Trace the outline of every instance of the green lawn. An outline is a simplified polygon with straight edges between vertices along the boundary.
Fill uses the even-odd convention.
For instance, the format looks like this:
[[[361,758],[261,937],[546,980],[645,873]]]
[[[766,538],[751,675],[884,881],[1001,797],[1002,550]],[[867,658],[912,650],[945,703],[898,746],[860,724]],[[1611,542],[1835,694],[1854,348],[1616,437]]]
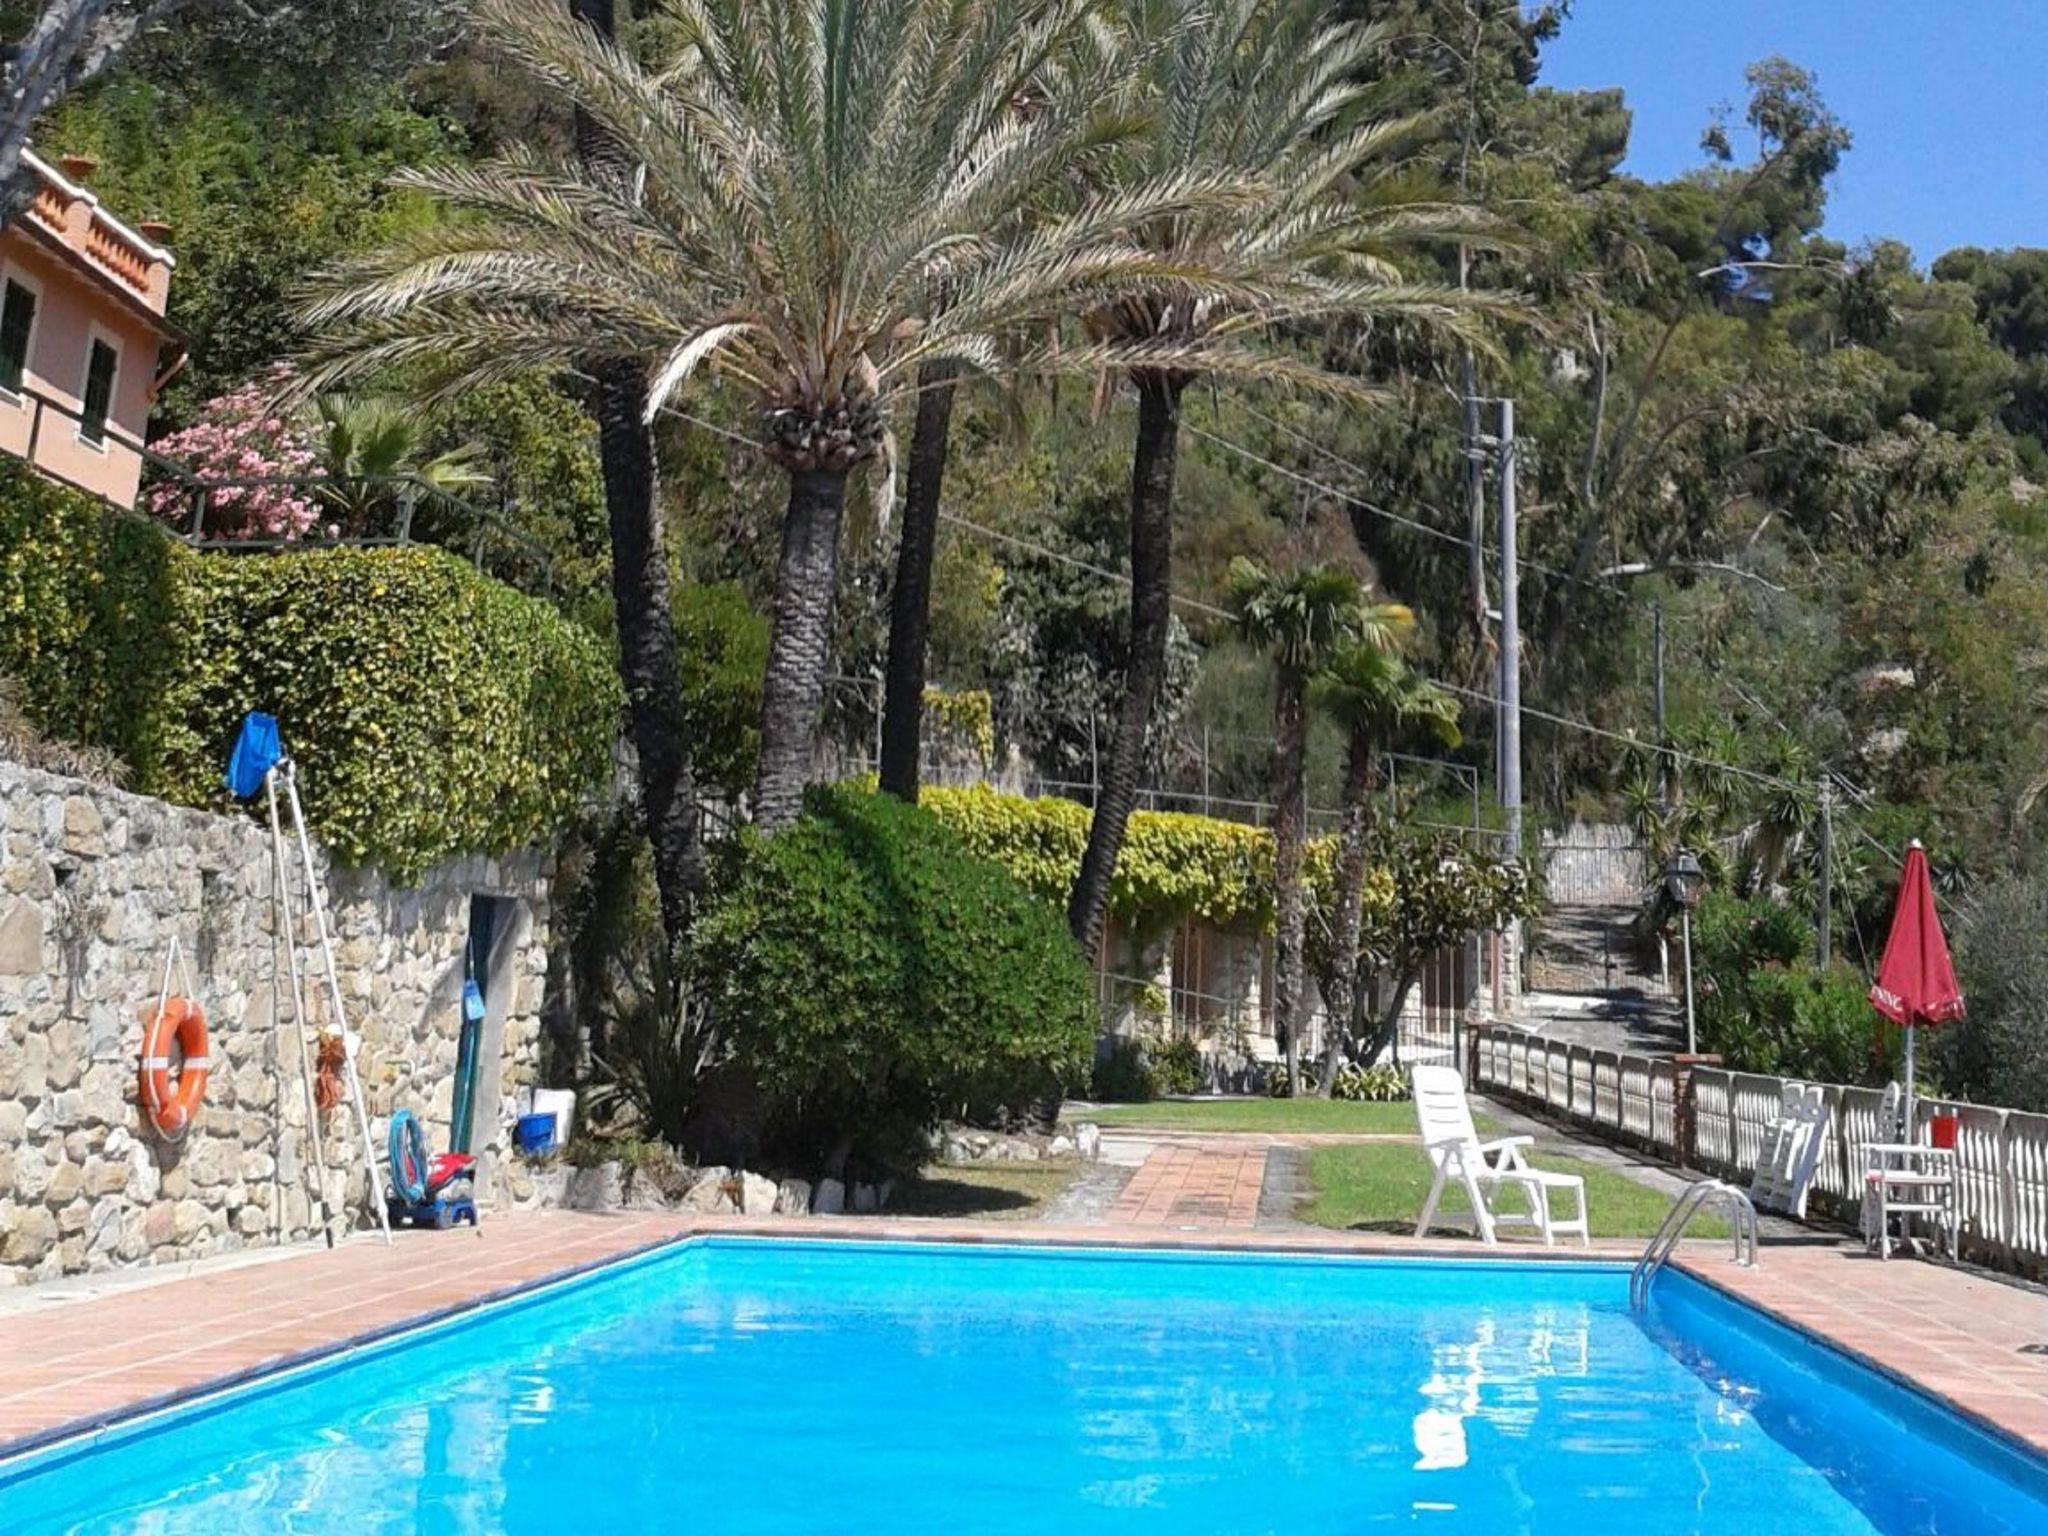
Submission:
[[[1419,1148],[1397,1145],[1324,1147],[1315,1150],[1310,1168],[1314,1195],[1301,1212],[1306,1219],[1325,1227],[1412,1233],[1433,1178],[1430,1163]],[[1604,1167],[1538,1149],[1530,1160],[1542,1169],[1578,1174],[1585,1179],[1591,1231],[1594,1237],[1649,1238],[1670,1209],[1670,1198]],[[1444,1227],[1433,1222],[1432,1233],[1470,1229],[1469,1208],[1461,1188],[1448,1189],[1439,1208]],[[1693,1236],[1726,1236],[1728,1229],[1719,1217],[1702,1217],[1689,1230]],[[1553,1208],[1561,1216],[1566,1208],[1562,1202]],[[1504,1199],[1512,1203],[1520,1197],[1510,1192]]]
[[[930,1164],[916,1178],[900,1184],[893,1194],[885,1215],[1009,1219],[1034,1217],[1078,1176],[1084,1165],[1072,1158],[1035,1162],[1009,1162],[978,1164]]]
[[[1365,1134],[1416,1134],[1415,1108],[1409,1103],[1362,1103],[1304,1098],[1272,1099],[1164,1100],[1141,1104],[1106,1104],[1087,1109],[1069,1108],[1067,1118],[1074,1121],[1091,1121],[1102,1127],[1128,1127],[1225,1132],[1335,1132]],[[1480,1129],[1488,1128],[1484,1117],[1478,1117]]]

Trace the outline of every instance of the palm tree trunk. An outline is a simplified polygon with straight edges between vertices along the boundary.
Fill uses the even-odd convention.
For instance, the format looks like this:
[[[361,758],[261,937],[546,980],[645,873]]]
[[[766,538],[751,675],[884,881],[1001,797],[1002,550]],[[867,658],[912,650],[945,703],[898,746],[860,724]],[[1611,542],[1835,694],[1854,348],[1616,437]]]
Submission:
[[[918,377],[918,407],[911,445],[891,612],[879,770],[880,789],[910,803],[918,800],[922,710],[925,685],[931,577],[943,474],[945,469],[957,365],[941,361],[924,365]]]
[[[1145,764],[1148,728],[1165,670],[1171,599],[1172,509],[1181,396],[1186,380],[1174,374],[1145,370],[1133,376],[1140,402],[1132,474],[1130,533],[1131,619],[1124,692],[1117,728],[1097,792],[1088,842],[1068,903],[1069,928],[1092,966],[1098,953],[1111,880]]]
[[[682,717],[682,696],[670,602],[670,579],[656,503],[653,449],[644,419],[645,387],[637,368],[628,361],[597,368],[596,404],[611,549],[612,583],[621,675],[638,762],[642,813],[650,843],[665,935],[672,952],[685,938],[702,874],[701,827],[689,741]]]
[[[656,502],[654,456],[645,418],[645,382],[635,365],[618,361],[593,368],[601,470],[605,489],[620,670],[638,762],[642,816],[650,843],[665,938],[672,954],[688,934],[693,905],[702,883],[701,823],[689,741],[682,717],[682,699],[670,599],[670,575]],[[602,162],[612,143],[597,122],[579,110],[574,125],[578,156],[593,166]],[[614,0],[570,0],[570,12],[607,38],[614,34]]]
[[[766,831],[780,830],[797,819],[813,764],[814,740],[822,695],[835,590],[838,543],[848,472],[844,469],[792,470],[774,600],[770,648],[763,679],[759,755],[754,795],[756,824]]]
[[[1303,944],[1306,914],[1301,878],[1305,831],[1305,677],[1284,663],[1276,668],[1275,727],[1272,766],[1275,807],[1273,821],[1275,901],[1275,1028],[1283,1043],[1291,1096],[1301,1095],[1300,1050],[1304,972]]]
[[[1362,922],[1363,884],[1367,838],[1371,822],[1371,796],[1376,788],[1373,744],[1364,732],[1354,732],[1348,743],[1339,836],[1334,875],[1334,904],[1330,969],[1325,981],[1326,1040],[1317,1088],[1319,1097],[1331,1097],[1344,1044],[1352,1025],[1356,1000],[1356,974]]]

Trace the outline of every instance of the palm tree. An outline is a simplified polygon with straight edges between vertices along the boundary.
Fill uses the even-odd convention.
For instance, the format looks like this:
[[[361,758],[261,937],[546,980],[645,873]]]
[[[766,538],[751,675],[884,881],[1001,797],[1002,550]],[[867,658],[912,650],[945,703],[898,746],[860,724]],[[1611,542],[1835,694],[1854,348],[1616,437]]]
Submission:
[[[1234,277],[1199,293],[1170,287],[1125,298],[1086,315],[1096,365],[1127,378],[1137,397],[1130,522],[1131,622],[1124,692],[1081,866],[1069,899],[1069,926],[1091,959],[1098,949],[1109,885],[1146,759],[1147,732],[1165,668],[1172,567],[1172,517],[1181,399],[1190,381],[1203,375],[1269,380],[1377,401],[1381,394],[1356,376],[1326,368],[1260,341],[1297,322],[1343,317],[1355,321],[1409,321],[1464,337],[1484,311],[1513,312],[1511,307],[1403,274],[1397,257],[1475,237],[1481,221],[1470,210],[1439,198],[1406,151],[1422,132],[1421,119],[1388,115],[1370,75],[1386,35],[1377,27],[1330,17],[1331,7],[1302,0],[1113,0],[1128,37],[1145,40],[1144,72],[1159,121],[1143,139],[1130,174],[1235,177],[1258,194],[1252,206],[1156,221],[1135,232],[1160,259]]]
[[[1381,751],[1413,741],[1453,749],[1461,740],[1458,703],[1452,696],[1413,670],[1387,647],[1360,643],[1331,657],[1314,683],[1315,701],[1337,719],[1347,738],[1333,893],[1329,961],[1324,987],[1327,1030],[1317,1095],[1329,1097],[1355,1019],[1366,855],[1374,829],[1373,799],[1379,788],[1377,770]]]
[[[1097,308],[1163,276],[1190,274],[1133,244],[1121,231],[1242,199],[1232,188],[1196,174],[1144,179],[1011,237],[1011,213],[1080,154],[1100,103],[1120,88],[1117,59],[1071,77],[1070,89],[1021,121],[1011,104],[1049,55],[1089,21],[1087,0],[673,0],[666,14],[679,61],[665,71],[643,67],[549,0],[478,0],[478,33],[545,91],[577,106],[617,148],[600,170],[525,151],[479,166],[418,169],[401,180],[436,197],[452,218],[345,268],[311,317],[325,329],[329,373],[430,359],[461,384],[570,365],[626,383],[641,402],[640,431],[703,371],[737,388],[760,408],[764,449],[789,477],[763,692],[754,816],[769,831],[795,818],[811,765],[848,476],[882,451],[889,409],[927,363],[995,375],[1067,368],[1055,348],[1015,349],[1007,340],[1040,318]]]
[[[1318,563],[1276,575],[1241,557],[1231,565],[1228,602],[1240,637],[1273,655],[1275,716],[1272,762],[1275,940],[1275,1027],[1284,1045],[1291,1092],[1299,1093],[1299,1047],[1305,907],[1301,876],[1305,839],[1305,763],[1308,679],[1327,657],[1344,645],[1388,649],[1413,627],[1413,614],[1400,604],[1369,602],[1360,579],[1336,564]]]
[[[492,475],[480,461],[481,447],[471,442],[437,454],[426,454],[423,416],[407,403],[388,396],[335,393],[320,396],[314,404],[320,421],[322,467],[331,480],[322,487],[322,496],[350,526],[363,527],[394,500],[394,482],[404,480],[432,492],[453,496],[491,483]]]

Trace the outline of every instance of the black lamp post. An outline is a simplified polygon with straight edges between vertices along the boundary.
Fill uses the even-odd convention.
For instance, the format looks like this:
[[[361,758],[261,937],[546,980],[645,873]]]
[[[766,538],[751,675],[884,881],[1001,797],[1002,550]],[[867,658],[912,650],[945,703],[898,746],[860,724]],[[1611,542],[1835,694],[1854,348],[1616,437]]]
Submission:
[[[1688,1055],[1696,1054],[1695,1007],[1690,936],[1690,913],[1704,892],[1707,877],[1697,857],[1689,850],[1682,847],[1674,851],[1667,863],[1664,876],[1667,896],[1679,909],[1681,917],[1685,995],[1686,1051]]]

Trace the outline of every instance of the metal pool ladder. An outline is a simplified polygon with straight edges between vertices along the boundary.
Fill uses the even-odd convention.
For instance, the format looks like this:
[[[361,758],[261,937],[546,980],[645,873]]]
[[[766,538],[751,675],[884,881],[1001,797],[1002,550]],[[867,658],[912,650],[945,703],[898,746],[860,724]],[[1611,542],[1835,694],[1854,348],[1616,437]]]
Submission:
[[[1732,1241],[1731,1262],[1747,1267],[1758,1265],[1758,1228],[1756,1211],[1747,1193],[1721,1180],[1707,1179],[1692,1184],[1682,1191],[1634,1266],[1630,1277],[1630,1304],[1637,1311],[1647,1306],[1652,1283],[1694,1218],[1712,1204],[1724,1205],[1731,1221]]]

